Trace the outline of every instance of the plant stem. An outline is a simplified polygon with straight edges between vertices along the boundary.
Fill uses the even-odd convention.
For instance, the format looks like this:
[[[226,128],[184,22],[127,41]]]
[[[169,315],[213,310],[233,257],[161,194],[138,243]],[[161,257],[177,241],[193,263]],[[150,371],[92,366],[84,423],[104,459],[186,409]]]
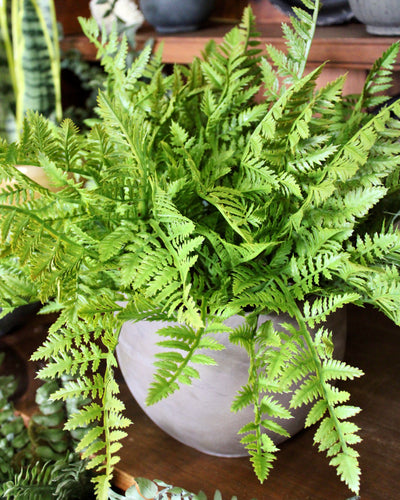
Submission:
[[[317,20],[320,8],[320,0],[315,0],[315,4],[314,8],[311,28],[308,34],[306,46],[298,73],[298,78],[300,79],[302,78],[307,64],[309,59],[309,52],[310,52],[315,33],[317,22]]]
[[[347,443],[340,429],[341,428],[340,423],[336,415],[334,407],[331,403],[329,397],[323,376],[322,371],[321,361],[314,344],[313,338],[311,336],[302,314],[296,302],[287,290],[283,283],[279,283],[284,294],[291,306],[290,309],[300,328],[299,333],[302,335],[308,349],[312,356],[315,373],[318,380],[322,398],[325,400],[329,414],[338,435],[341,448],[345,453],[347,449]]]

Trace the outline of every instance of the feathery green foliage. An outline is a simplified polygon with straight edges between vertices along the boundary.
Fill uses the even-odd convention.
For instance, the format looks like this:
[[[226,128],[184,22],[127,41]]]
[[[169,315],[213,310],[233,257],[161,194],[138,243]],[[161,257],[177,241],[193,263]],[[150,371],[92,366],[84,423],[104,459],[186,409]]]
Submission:
[[[372,225],[375,206],[399,192],[399,103],[390,103],[374,114],[366,106],[383,102],[377,94],[387,85],[398,43],[388,50],[372,69],[363,92],[358,98],[343,96],[344,77],[319,88],[316,81],[324,66],[303,75],[317,18],[300,10],[283,33],[289,45],[287,55],[268,48],[269,60],[262,55],[256,36],[253,13],[247,8],[241,24],[230,31],[220,46],[212,42],[189,66],[175,66],[172,74],[164,75],[159,53],[154,58],[146,48],[129,69],[126,65],[127,42],[100,32],[94,21],[81,21],[87,36],[95,44],[109,80],[98,98],[99,121],[84,137],[68,119],[59,128],[32,112],[27,115],[19,143],[0,145],[0,179],[16,181],[0,190],[0,254],[3,268],[20,281],[14,295],[1,288],[3,303],[8,309],[39,297],[47,310],[61,313],[44,344],[33,357],[46,363],[39,375],[51,379],[67,373],[76,378],[52,395],[57,400],[67,400],[72,396],[89,397],[93,400],[71,415],[66,427],[70,430],[91,425],[77,447],[100,474],[95,477],[97,497],[105,499],[127,424],[114,375],[115,349],[123,320],[165,320],[176,324],[159,332],[163,351],[156,359],[156,373],[147,401],[152,404],[198,377],[196,364],[213,364],[212,352],[222,346],[208,334],[228,330],[223,321],[235,314],[246,316],[246,326],[231,332],[231,341],[241,344],[249,354],[249,379],[233,403],[233,412],[252,404],[255,418],[241,430],[259,480],[266,479],[277,450],[268,433],[286,434],[273,418],[291,416],[277,401],[278,394],[292,389],[291,408],[310,404],[307,426],[316,424],[315,442],[351,490],[358,493],[360,472],[357,457],[358,427],[349,420],[360,411],[349,403],[350,395],[335,384],[341,380],[351,380],[362,375],[360,370],[332,358],[332,334],[322,324],[328,315],[347,304],[372,304],[400,325],[399,232],[379,214]],[[16,163],[40,165],[61,190],[53,194],[14,170]],[[287,313],[297,324],[278,330],[269,322],[261,323],[263,313]],[[307,0],[306,6],[318,9],[318,1]]]

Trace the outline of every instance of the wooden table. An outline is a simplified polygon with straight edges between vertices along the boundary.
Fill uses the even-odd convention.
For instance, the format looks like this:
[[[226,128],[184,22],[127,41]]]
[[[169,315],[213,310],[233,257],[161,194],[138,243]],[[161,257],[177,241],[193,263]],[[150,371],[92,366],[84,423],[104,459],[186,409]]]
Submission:
[[[122,459],[115,478],[117,486],[125,488],[132,484],[132,477],[143,476],[152,479],[159,479],[195,492],[203,490],[210,498],[217,487],[225,500],[236,494],[239,500],[332,500],[345,500],[352,495],[336,476],[334,469],[328,466],[328,460],[312,446],[313,430],[304,431],[282,445],[274,469],[263,486],[256,479],[247,458],[226,459],[209,456],[191,449],[168,436],[151,422],[137,405],[122,381],[121,395],[127,406],[127,414],[134,422],[121,453]],[[348,318],[348,344],[346,360],[365,371],[366,375],[362,379],[346,384],[352,394],[351,403],[363,407],[363,412],[353,420],[362,428],[363,442],[358,446],[362,471],[361,500],[395,500],[400,498],[400,334],[400,330],[379,313],[371,309],[350,308]],[[7,349],[16,360],[26,359],[41,340],[52,317],[32,317],[25,326],[0,339],[0,348]],[[34,372],[37,366],[29,362],[26,373],[29,382],[26,392],[19,398],[18,405],[23,411],[31,412],[33,405]]]

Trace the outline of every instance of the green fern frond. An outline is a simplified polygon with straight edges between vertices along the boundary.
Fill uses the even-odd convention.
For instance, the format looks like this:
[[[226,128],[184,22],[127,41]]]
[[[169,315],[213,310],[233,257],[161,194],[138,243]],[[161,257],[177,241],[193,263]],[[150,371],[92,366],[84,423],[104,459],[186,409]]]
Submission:
[[[274,64],[277,68],[277,72],[286,79],[287,83],[291,83],[301,78],[303,74],[314,34],[319,7],[319,0],[312,0],[307,2],[313,13],[313,17],[306,11],[296,7],[293,9],[295,16],[290,17],[292,29],[287,24],[283,23],[282,27],[285,39],[288,49],[288,54],[286,55],[272,46],[267,46],[268,53]]]
[[[343,482],[345,482],[351,491],[358,493],[359,489],[360,481],[360,472],[358,458],[357,460],[358,455],[351,448],[346,450],[346,452],[341,453],[335,457],[330,461],[330,465],[337,467],[338,474]]]
[[[172,340],[162,340],[157,344],[166,349],[175,349],[161,352],[155,355],[156,361],[154,364],[157,369],[149,389],[146,404],[153,404],[173,393],[179,388],[178,382],[183,384],[190,385],[193,378],[199,378],[199,374],[196,368],[191,365],[195,364],[211,366],[216,364],[213,358],[206,354],[197,352],[198,350],[203,349],[214,351],[223,349],[223,345],[214,338],[204,334],[204,329],[201,328],[197,331],[190,327],[185,325],[177,325],[160,329],[157,333],[163,337],[165,336]]]
[[[102,261],[105,261],[117,255],[125,245],[133,239],[133,234],[129,228],[123,227],[118,227],[113,232],[108,234],[104,239],[99,242],[99,256]]]
[[[249,450],[250,460],[253,465],[254,471],[256,475],[260,482],[262,482],[267,478],[269,473],[273,466],[273,462],[276,458],[272,452],[266,451],[270,448],[264,444],[262,451],[257,451]]]
[[[231,411],[235,412],[235,413],[249,406],[253,403],[253,392],[251,387],[245,384],[239,391],[236,395],[234,400],[231,406]]]
[[[104,383],[102,377],[99,373],[95,373],[92,379],[83,375],[77,380],[73,380],[68,382],[61,388],[51,395],[53,401],[61,399],[66,400],[73,398],[80,397],[95,399],[98,397],[102,397],[104,389]]]
[[[350,366],[342,361],[330,359],[331,360],[325,360],[322,366],[322,377],[324,381],[333,380],[352,380],[359,377],[363,375],[362,371],[356,368]]]
[[[391,86],[393,66],[396,60],[397,55],[399,51],[399,43],[397,42],[393,44],[377,59],[369,72],[364,84],[363,90],[355,107],[356,112],[357,111],[363,108],[370,108],[374,106],[379,105],[386,101],[387,97],[376,95],[387,90]]]
[[[304,316],[307,323],[311,328],[327,319],[327,317],[338,309],[348,304],[357,302],[359,295],[352,293],[347,294],[329,295],[329,297],[318,297],[310,304],[307,300],[304,304]]]
[[[397,236],[395,233],[382,232],[371,235],[365,234],[362,238],[359,234],[355,243],[356,244],[348,246],[353,260],[363,265],[374,264],[384,261],[389,262],[393,259],[393,261],[397,261],[400,250]]]
[[[105,29],[100,30],[98,25],[93,18],[89,19],[79,18],[80,24],[85,35],[98,50],[97,57],[101,61],[107,72],[112,73],[113,71],[122,73],[126,66],[126,55],[129,48],[125,37],[121,43],[119,42],[117,32],[114,31],[108,36]]]
[[[334,274],[339,273],[346,256],[339,254],[324,252],[323,257],[320,253],[316,258],[298,259],[292,258],[289,264],[294,283],[293,290],[293,294],[297,299],[301,300],[305,294],[309,293],[310,289],[320,286],[325,279],[331,279]]]

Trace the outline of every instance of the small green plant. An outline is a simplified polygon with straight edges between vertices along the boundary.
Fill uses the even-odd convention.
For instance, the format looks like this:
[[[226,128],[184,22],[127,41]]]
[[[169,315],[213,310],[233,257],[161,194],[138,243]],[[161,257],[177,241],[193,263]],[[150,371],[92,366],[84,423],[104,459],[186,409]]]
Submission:
[[[121,500],[125,498],[133,500],[207,500],[207,496],[202,492],[195,494],[181,488],[172,486],[158,480],[152,481],[145,478],[135,478],[135,484],[127,490],[124,496],[113,493],[111,493],[110,500]],[[221,492],[217,489],[212,500],[222,500]],[[233,496],[230,500],[237,500],[237,496]]]
[[[390,88],[391,72],[399,47],[394,43],[374,65],[359,96],[343,96],[344,76],[319,89],[316,82],[324,65],[304,75],[320,2],[307,0],[304,5],[314,10],[312,16],[298,8],[291,27],[283,25],[287,54],[267,46],[268,59],[261,54],[252,11],[246,8],[241,25],[232,29],[219,47],[212,41],[189,66],[175,66],[172,74],[164,75],[159,55],[152,58],[147,47],[129,68],[126,64],[127,42],[100,32],[94,21],[81,21],[86,34],[95,45],[109,79],[98,97],[99,121],[83,136],[68,119],[58,127],[34,113],[27,115],[19,143],[0,145],[0,178],[16,181],[0,190],[1,307],[4,313],[27,301],[41,300],[45,311],[59,311],[59,317],[33,358],[47,363],[38,375],[52,379],[69,373],[74,378],[51,395],[55,401],[87,396],[92,400],[70,416],[65,429],[91,426],[76,448],[94,471],[97,498],[106,500],[112,475],[129,421],[123,411],[114,374],[119,331],[124,320],[172,320],[182,325],[159,331],[165,351],[158,359],[155,377],[147,400],[152,405],[198,376],[197,364],[213,364],[212,351],[223,347],[212,334],[229,330],[231,342],[242,345],[249,354],[249,379],[232,403],[233,412],[252,405],[255,418],[240,431],[259,480],[266,480],[278,450],[264,430],[285,434],[285,430],[270,420],[271,415],[289,417],[292,407],[310,405],[306,426],[315,425],[315,444],[328,458],[350,490],[359,492],[360,471],[356,446],[360,439],[358,426],[351,421],[360,410],[349,402],[350,394],[335,383],[360,377],[362,370],[332,358],[332,334],[321,325],[328,315],[349,303],[373,305],[400,325],[400,234],[378,211],[373,225],[369,223],[376,204],[398,192],[400,159],[400,103],[387,104],[382,92]],[[61,190],[54,194],[15,171],[14,164],[39,164]],[[269,320],[257,327],[259,316],[272,311],[291,315],[298,326],[283,325],[285,331],[276,331]],[[230,331],[223,322],[234,313],[247,317],[244,327]],[[282,408],[274,396],[294,389],[290,408]],[[369,110],[377,104],[384,105],[376,115]],[[317,325],[315,338],[309,331]],[[261,103],[254,97],[264,93]]]
[[[12,376],[0,376],[0,498],[7,500],[17,499],[38,500],[73,500],[94,498],[91,476],[86,469],[86,464],[74,450],[79,434],[66,432],[63,427],[72,406],[79,408],[83,401],[77,399],[70,400],[68,404],[49,400],[49,397],[63,382],[50,381],[42,384],[35,395],[39,410],[30,418],[28,426],[16,411],[10,399],[17,387],[17,380]],[[4,353],[0,358],[0,365],[4,357]]]

